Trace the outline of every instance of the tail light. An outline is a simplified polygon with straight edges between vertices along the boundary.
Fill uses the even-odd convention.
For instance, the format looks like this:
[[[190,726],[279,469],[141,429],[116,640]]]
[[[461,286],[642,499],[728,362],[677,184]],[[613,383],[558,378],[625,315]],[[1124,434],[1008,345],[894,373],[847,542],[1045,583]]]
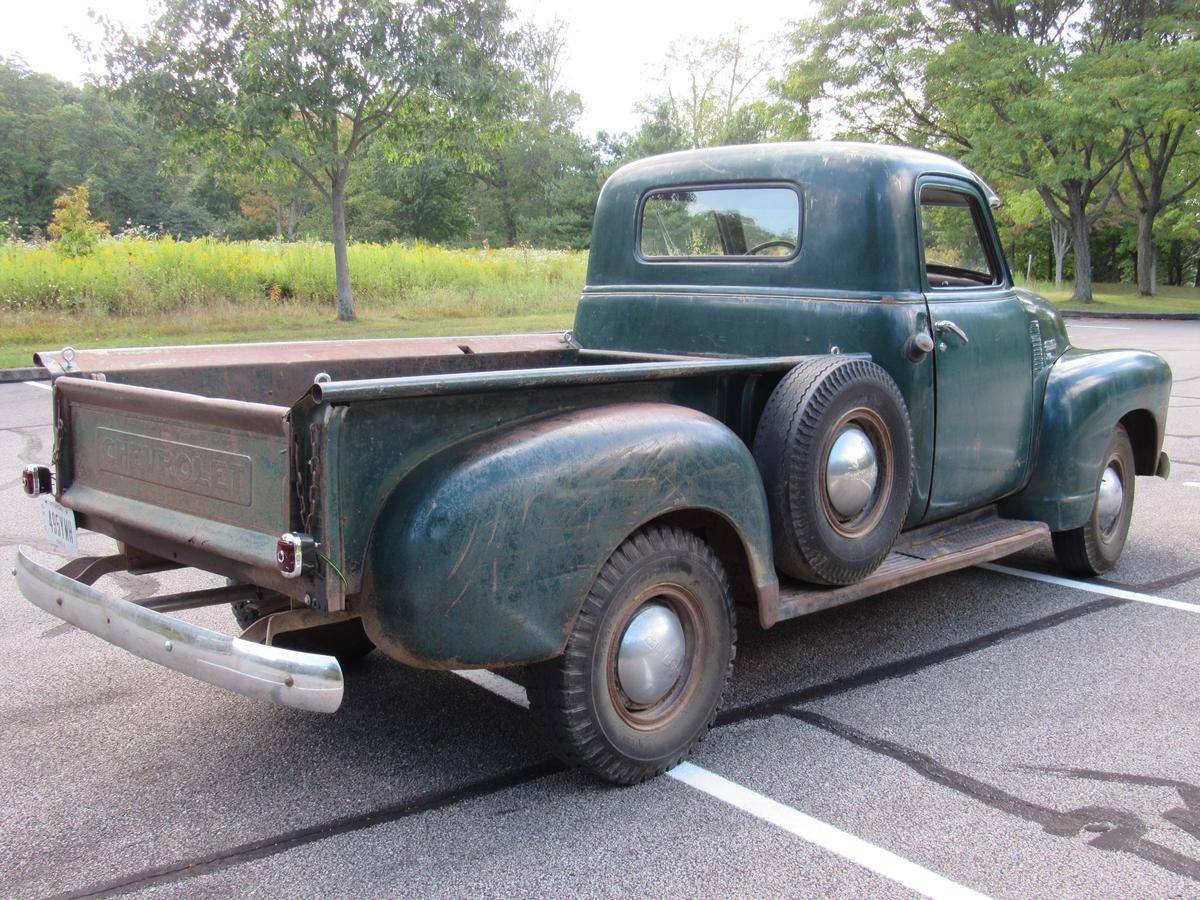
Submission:
[[[28,465],[23,469],[21,478],[24,491],[30,498],[52,493],[52,475],[49,467],[42,465]]]
[[[278,539],[276,558],[279,570],[286,578],[296,578],[315,569],[316,559],[316,543],[310,535],[290,533],[285,533]]]

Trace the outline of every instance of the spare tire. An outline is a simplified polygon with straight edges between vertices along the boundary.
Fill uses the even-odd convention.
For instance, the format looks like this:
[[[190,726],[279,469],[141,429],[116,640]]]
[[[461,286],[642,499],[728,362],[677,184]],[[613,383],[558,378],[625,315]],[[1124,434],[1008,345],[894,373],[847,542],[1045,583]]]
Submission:
[[[757,428],[753,452],[764,481],[771,518],[776,567],[787,575],[815,584],[844,585],[859,581],[878,567],[892,549],[907,514],[913,479],[912,426],[899,388],[885,370],[869,360],[834,356],[808,359],[788,372],[770,395]]]

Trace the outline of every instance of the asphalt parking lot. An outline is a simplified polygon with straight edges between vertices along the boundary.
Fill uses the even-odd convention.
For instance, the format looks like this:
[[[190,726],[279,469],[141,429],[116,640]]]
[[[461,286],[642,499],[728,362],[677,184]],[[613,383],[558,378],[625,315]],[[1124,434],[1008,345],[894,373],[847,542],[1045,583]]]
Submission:
[[[605,895],[967,896],[1200,896],[1200,326],[1200,322],[1071,321],[1072,342],[1087,347],[1143,346],[1165,355],[1176,374],[1165,446],[1175,465],[1170,481],[1139,478],[1132,529],[1121,565],[1102,580],[1055,580],[1049,543],[987,567],[948,575],[761,632],[748,616],[741,623],[737,665],[724,712],[688,767],[636,788],[613,788],[557,766],[536,743],[518,689],[505,681],[407,669],[376,654],[347,672],[346,702],[335,716],[308,715],[231,695],[146,663],[47,616],[20,597],[9,571],[17,544],[53,561],[36,504],[24,498],[16,480],[22,464],[50,459],[49,394],[43,385],[0,385],[0,797],[0,895],[127,893],[160,896],[387,894],[424,896]],[[109,576],[97,586],[128,597],[215,585],[211,575],[177,571],[151,577]],[[212,608],[181,615],[232,632],[229,610]],[[83,533],[81,550],[111,553],[108,539]]]

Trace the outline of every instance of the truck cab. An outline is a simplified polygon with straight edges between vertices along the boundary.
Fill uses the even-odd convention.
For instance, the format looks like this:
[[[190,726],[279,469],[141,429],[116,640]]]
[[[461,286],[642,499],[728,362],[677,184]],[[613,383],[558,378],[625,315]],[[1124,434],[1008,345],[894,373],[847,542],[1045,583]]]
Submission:
[[[748,356],[864,353],[889,373],[903,395],[912,424],[915,470],[906,528],[1013,496],[1028,486],[1035,466],[1034,445],[1051,368],[1070,348],[1064,321],[1046,300],[1014,286],[991,215],[992,192],[973,171],[933,153],[868,144],[816,143],[706,149],[657,157],[624,167],[609,178],[598,205],[588,277],[575,324],[575,337],[587,347],[715,356]],[[752,220],[749,231],[782,242],[764,249],[721,241],[720,219]],[[1161,431],[1135,421],[1130,436],[1156,462]],[[699,247],[691,246],[687,236],[707,210],[710,223]],[[1057,527],[1071,518],[1049,502],[1036,511]],[[914,361],[912,338],[924,334],[933,341],[933,351]],[[1010,505],[1016,514],[1034,516],[1036,501],[1027,494]]]

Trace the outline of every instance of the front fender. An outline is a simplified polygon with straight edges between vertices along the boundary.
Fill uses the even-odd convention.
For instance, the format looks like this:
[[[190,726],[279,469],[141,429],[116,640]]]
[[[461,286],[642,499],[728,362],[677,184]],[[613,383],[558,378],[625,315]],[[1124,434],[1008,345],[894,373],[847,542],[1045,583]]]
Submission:
[[[589,588],[607,558],[638,527],[670,511],[700,509],[722,516],[740,534],[752,580],[761,593],[775,586],[766,498],[754,459],[742,441],[723,424],[699,412],[669,404],[631,403],[579,410],[484,434],[441,453],[408,476],[389,500],[375,526],[368,555],[362,617],[371,639],[386,653],[408,664],[430,667],[490,666],[538,661],[560,654]]]
[[[1171,369],[1161,357],[1147,351],[1121,350],[1087,351],[1072,348],[1052,365],[1047,381],[1030,481],[1022,491],[1002,502],[1001,511],[1004,516],[1045,521],[1054,532],[1083,526],[1092,510],[1104,454],[1115,426],[1130,413],[1144,411],[1154,419],[1153,460],[1157,460],[1163,439],[1171,380]]]

